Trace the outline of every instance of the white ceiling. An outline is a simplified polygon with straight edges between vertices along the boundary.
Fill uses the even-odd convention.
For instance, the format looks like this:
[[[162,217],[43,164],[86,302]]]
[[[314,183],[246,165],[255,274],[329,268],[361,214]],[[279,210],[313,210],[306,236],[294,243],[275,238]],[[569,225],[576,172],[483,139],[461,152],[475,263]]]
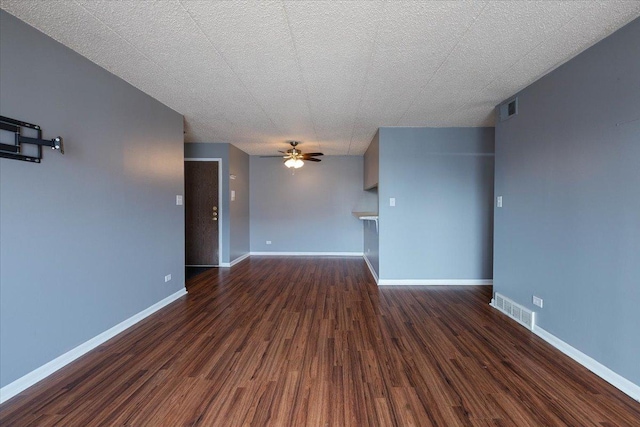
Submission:
[[[434,1],[414,2],[384,1],[315,1],[225,2],[183,0],[149,1],[64,0],[58,1],[0,0],[1,7],[184,115],[187,142],[230,142],[250,154],[276,154],[289,138],[303,141],[300,148],[334,155],[363,154],[378,126],[492,126],[495,105],[640,15],[640,1]]]

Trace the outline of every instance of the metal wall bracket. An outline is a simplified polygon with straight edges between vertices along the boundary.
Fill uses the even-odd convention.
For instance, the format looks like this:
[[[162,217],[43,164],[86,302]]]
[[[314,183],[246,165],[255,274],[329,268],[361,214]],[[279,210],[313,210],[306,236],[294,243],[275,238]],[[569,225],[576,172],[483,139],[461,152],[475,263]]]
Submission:
[[[10,144],[0,143],[0,157],[31,162],[36,163],[40,163],[42,158],[42,146],[50,147],[54,150],[58,150],[62,154],[64,154],[63,141],[60,136],[49,140],[42,139],[42,131],[40,126],[28,123],[2,116],[0,116],[0,130],[14,133],[14,143]],[[31,144],[37,146],[37,155],[27,155],[21,152],[21,144]],[[37,133],[37,138],[27,137],[22,135],[22,128],[34,129]]]

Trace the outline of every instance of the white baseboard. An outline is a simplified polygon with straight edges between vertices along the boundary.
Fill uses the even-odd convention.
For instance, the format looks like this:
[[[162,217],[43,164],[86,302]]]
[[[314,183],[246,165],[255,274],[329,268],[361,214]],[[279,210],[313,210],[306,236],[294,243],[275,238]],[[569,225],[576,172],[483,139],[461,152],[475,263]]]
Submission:
[[[250,257],[251,254],[249,252],[235,259],[230,263],[230,267],[231,267],[246,259]]]
[[[363,257],[371,273],[375,280],[376,284],[378,284],[379,280],[378,281],[378,276],[368,258],[365,253],[365,255],[363,255]]]
[[[589,370],[614,386],[637,401],[640,401],[640,387],[608,368],[604,365],[550,333],[536,325],[533,332],[548,343],[560,351],[585,367]]]
[[[252,253],[247,253],[235,259],[229,263],[221,263],[217,266],[219,267],[226,268],[232,267],[242,261],[249,257],[251,254]]]
[[[408,285],[413,286],[489,286],[493,284],[493,279],[416,279],[402,279],[398,280],[394,279],[381,279],[377,282],[379,286],[404,286]]]
[[[364,253],[360,252],[250,252],[250,255],[263,256],[324,256],[357,257],[362,257]]]
[[[64,354],[45,364],[0,389],[0,404],[6,401],[67,365],[135,324],[167,305],[186,294],[186,288],[180,290],[109,329],[94,337]]]

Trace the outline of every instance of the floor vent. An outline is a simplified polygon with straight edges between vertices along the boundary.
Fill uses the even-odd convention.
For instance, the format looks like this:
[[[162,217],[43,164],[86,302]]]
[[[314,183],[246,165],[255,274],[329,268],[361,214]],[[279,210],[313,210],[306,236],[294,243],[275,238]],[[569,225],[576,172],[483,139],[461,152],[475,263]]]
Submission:
[[[531,330],[534,330],[535,320],[535,312],[534,312],[498,293],[495,293],[490,305],[506,314],[524,326]]]

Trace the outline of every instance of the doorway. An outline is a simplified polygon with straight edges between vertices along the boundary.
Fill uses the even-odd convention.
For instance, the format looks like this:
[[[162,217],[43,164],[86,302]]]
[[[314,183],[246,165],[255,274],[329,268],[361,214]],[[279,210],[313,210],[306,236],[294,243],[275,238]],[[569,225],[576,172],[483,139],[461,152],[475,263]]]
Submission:
[[[211,267],[220,265],[221,248],[220,235],[221,210],[220,205],[221,159],[213,159],[185,159],[184,169],[185,183],[185,261],[186,267]]]

